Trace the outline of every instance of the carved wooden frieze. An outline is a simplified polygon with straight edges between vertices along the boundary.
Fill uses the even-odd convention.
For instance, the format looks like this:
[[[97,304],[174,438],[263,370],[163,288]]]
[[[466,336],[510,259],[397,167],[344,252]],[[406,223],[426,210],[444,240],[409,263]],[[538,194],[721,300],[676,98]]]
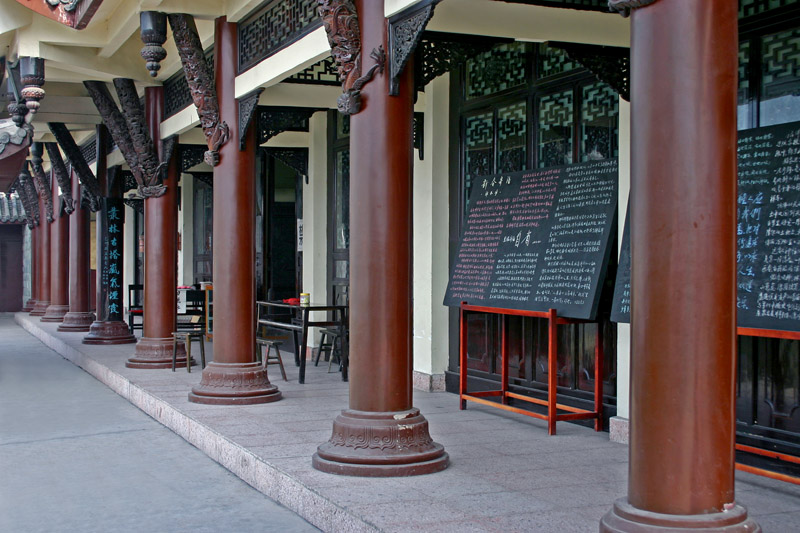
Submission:
[[[31,147],[31,165],[38,197],[42,199],[45,208],[46,220],[51,223],[54,221],[52,197],[52,190],[50,185],[50,181],[45,174],[42,166],[43,158],[42,160],[43,148],[42,143],[36,142]]]
[[[362,47],[358,17],[356,8],[352,0],[319,0],[319,14],[322,19],[331,49],[331,54],[336,64],[343,91],[337,102],[337,106],[340,112],[347,115],[357,114],[361,108],[361,98],[360,91],[373,77],[377,71],[383,72],[386,60],[385,53],[382,46],[372,51],[370,55],[376,62],[362,77]]]
[[[71,214],[75,209],[72,191],[71,181],[69,172],[63,160],[57,143],[48,142],[44,144],[50,160],[52,170],[56,178],[60,192],[61,206],[67,214]]]
[[[220,116],[213,70],[206,60],[192,15],[174,13],[167,16],[173,32],[173,36],[178,50],[193,102],[196,106],[201,125],[206,139],[208,149],[204,155],[205,162],[211,166],[216,166],[219,162],[219,149],[229,138],[229,129],[227,123],[220,120]]]
[[[654,3],[658,0],[609,0],[609,9],[613,11],[617,11],[625,17],[629,16],[631,11],[634,9],[646,6]]]
[[[428,0],[420,5],[414,6],[410,9],[400,13],[389,20],[388,51],[390,69],[390,78],[389,93],[396,96],[399,91],[399,77],[422,37],[425,27],[433,15],[434,8],[438,0]]]
[[[84,185],[90,195],[90,202],[89,207],[92,212],[97,212],[101,207],[99,198],[103,196],[100,184],[92,172],[81,150],[77,145],[67,127],[62,123],[57,123],[48,123],[48,126],[78,177],[80,183]],[[48,145],[48,154],[50,154],[50,148]],[[51,155],[51,160],[55,156]],[[60,161],[60,153],[58,157]],[[55,152],[58,152],[57,147]]]
[[[259,88],[236,100],[238,103],[239,150],[244,151],[246,143],[246,137],[247,131],[254,118],[258,104],[259,96],[263,92],[264,88]]]

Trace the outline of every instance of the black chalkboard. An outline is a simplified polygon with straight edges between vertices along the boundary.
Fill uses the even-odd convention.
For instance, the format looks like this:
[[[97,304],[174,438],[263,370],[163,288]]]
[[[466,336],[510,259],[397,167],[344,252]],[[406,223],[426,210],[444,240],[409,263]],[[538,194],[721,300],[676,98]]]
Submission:
[[[623,235],[616,278],[610,319],[615,322],[630,323],[630,317],[631,272],[630,232],[630,203],[629,201],[624,224]]]
[[[618,167],[616,158],[567,166],[495,175],[477,179],[472,188],[467,218],[451,274],[444,305],[458,306],[462,301],[472,305],[543,312],[555,307],[559,316],[581,319],[595,319],[600,292],[598,288],[605,274],[610,254],[609,243],[616,214]]]
[[[740,131],[738,147],[737,246],[737,323],[739,327],[774,330],[800,331],[800,123],[794,123]],[[621,251],[613,308],[622,310],[625,306],[623,299],[625,283],[630,281],[630,242],[628,237]],[[612,321],[630,322],[629,307],[628,314],[612,312]]]

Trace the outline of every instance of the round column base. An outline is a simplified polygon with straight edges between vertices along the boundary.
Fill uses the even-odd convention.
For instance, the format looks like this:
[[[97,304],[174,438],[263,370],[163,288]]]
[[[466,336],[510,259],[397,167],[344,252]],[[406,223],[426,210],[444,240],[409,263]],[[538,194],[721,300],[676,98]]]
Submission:
[[[65,316],[69,311],[69,305],[59,305],[51,304],[46,310],[44,315],[40,319],[41,322],[62,322]]]
[[[58,326],[57,330],[60,332],[88,332],[95,319],[95,315],[90,312],[68,312],[64,317],[62,324]]]
[[[161,338],[156,338],[142,337],[138,342],[136,346],[134,355],[126,361],[126,367],[130,368],[145,369],[172,369],[172,353],[173,341],[171,337]],[[187,356],[184,343],[178,341],[176,351],[176,367],[185,368],[187,364]]]
[[[29,313],[31,317],[32,316],[43,316],[51,303],[48,301],[37,301],[34,306],[33,310]]]
[[[266,369],[259,363],[222,363],[210,362],[203,371],[200,385],[193,388],[188,397],[189,401],[195,403],[215,405],[245,405],[267,403],[280,400],[282,395],[276,386],[270,383]]]
[[[29,313],[34,309],[36,302],[34,299],[29,299],[24,305],[21,311]]]
[[[334,420],[332,436],[329,441],[319,446],[312,459],[312,466],[321,471],[334,474],[370,477],[399,477],[434,473],[445,469],[449,464],[449,457],[442,445],[433,441],[429,433],[428,422],[416,407],[406,411],[392,412],[372,412],[345,410]]]
[[[137,339],[130,331],[127,325],[121,321],[96,321],[90,326],[89,333],[83,338],[82,343],[89,345],[110,345],[135,343]]]
[[[655,531],[666,533],[676,533],[698,531],[718,533],[757,533],[762,532],[760,526],[748,516],[745,508],[737,504],[729,510],[723,512],[698,515],[674,515],[650,512],[639,509],[633,506],[624,498],[616,501],[612,509],[602,519],[600,525],[600,533],[649,533]]]

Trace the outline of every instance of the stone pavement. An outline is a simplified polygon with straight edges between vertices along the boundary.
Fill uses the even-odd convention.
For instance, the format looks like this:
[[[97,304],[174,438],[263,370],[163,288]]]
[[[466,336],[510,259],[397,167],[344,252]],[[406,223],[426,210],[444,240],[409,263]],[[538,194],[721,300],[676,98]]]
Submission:
[[[311,456],[318,445],[329,438],[334,416],[347,405],[347,386],[337,373],[326,374],[326,368],[309,365],[305,386],[296,383],[297,371],[289,354],[284,357],[290,382],[282,381],[275,366],[270,367],[271,380],[284,392],[282,401],[258,406],[208,406],[188,403],[187,393],[201,379],[197,366],[191,374],[184,371],[125,369],[124,362],[133,350],[132,346],[97,347],[81,345],[81,334],[57,333],[55,324],[45,324],[24,314],[16,314],[16,321],[37,337],[260,491],[325,531],[580,532],[597,532],[600,517],[609,510],[613,501],[626,494],[627,446],[609,442],[608,435],[569,423],[559,423],[557,436],[548,437],[542,421],[479,406],[459,411],[457,395],[415,392],[415,404],[429,420],[433,438],[447,447],[452,465],[438,474],[397,479],[370,479],[336,476],[319,472],[311,468]],[[800,523],[800,487],[737,472],[737,499],[744,504],[767,532],[794,532]]]
[[[0,318],[0,467],[0,532],[99,531],[151,531],[187,532],[246,531],[305,532],[317,530],[294,513],[266,498],[189,444],[26,333],[9,318]]]

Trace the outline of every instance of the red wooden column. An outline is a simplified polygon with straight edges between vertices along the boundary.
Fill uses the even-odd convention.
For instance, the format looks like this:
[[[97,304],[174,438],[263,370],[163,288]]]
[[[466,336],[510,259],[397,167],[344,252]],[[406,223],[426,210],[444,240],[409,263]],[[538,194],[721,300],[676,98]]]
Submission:
[[[82,206],[81,197],[81,187],[78,177],[73,171],[71,176],[72,188],[72,196],[75,200],[75,209],[71,215],[69,241],[69,311],[64,317],[62,324],[58,326],[58,331],[75,332],[88,332],[96,316],[90,312],[90,213],[89,209]]]
[[[729,533],[761,530],[734,499],[734,376],[736,349],[736,234],[737,147],[736,102],[738,60],[737,3],[732,0],[661,0],[632,11],[632,159],[631,164],[632,340],[629,496],[618,501],[601,522],[601,531],[630,532],[711,530]]]
[[[254,361],[255,345],[255,287],[254,280],[255,250],[254,246],[255,230],[255,155],[256,149],[255,128],[249,128],[244,150],[239,150],[238,107],[234,91],[237,60],[237,37],[236,24],[227,23],[225,16],[215,20],[215,81],[221,119],[230,126],[230,139],[221,147],[219,164],[214,168],[215,184],[213,191],[214,224],[213,229],[214,343],[214,360],[203,371],[200,385],[192,389],[188,399],[192,402],[210,404],[251,404],[272,402],[282,398],[278,388],[269,382],[266,369]]]
[[[362,90],[363,109],[351,117],[350,226],[350,406],[334,420],[331,440],[319,446],[313,458],[313,467],[330,473],[365,476],[404,476],[435,472],[448,467],[448,456],[443,447],[430,438],[427,421],[412,404],[411,299],[411,215],[413,67],[407,66],[401,78],[399,96],[389,96],[389,70],[375,76]],[[381,46],[387,49],[387,29],[382,1],[356,0],[362,38],[362,73],[371,66],[370,51]]]
[[[43,193],[37,188],[39,199],[40,221],[37,255],[38,285],[38,297],[34,309],[30,312],[30,316],[43,316],[50,303],[50,233],[51,223],[48,223]]]
[[[69,310],[69,275],[68,264],[69,254],[68,250],[69,242],[69,215],[62,209],[58,184],[53,171],[51,169],[51,185],[53,193],[54,215],[55,220],[51,226],[50,245],[50,303],[41,319],[42,322],[62,322],[64,316]]]
[[[125,363],[128,368],[172,368],[172,332],[176,330],[177,310],[177,248],[178,214],[178,183],[180,175],[176,150],[169,164],[165,185],[166,193],[159,197],[146,198],[144,202],[145,232],[143,334],[136,346],[135,354]],[[164,106],[164,87],[147,87],[145,91],[145,114],[150,135],[154,142],[157,153],[161,157],[160,127]],[[187,362],[184,343],[178,343],[177,356],[177,366],[185,366]]]
[[[110,313],[108,295],[109,288],[103,274],[105,261],[104,256],[104,240],[107,236],[105,217],[106,207],[96,213],[96,259],[97,263],[96,296],[96,321],[90,325],[89,333],[82,340],[82,344],[103,345],[128,344],[136,342],[136,338],[130,331],[127,324],[118,318],[119,313]],[[107,166],[107,154],[109,139],[108,129],[102,124],[96,127],[96,168],[95,173],[101,187],[103,194],[110,198],[122,198],[122,186],[119,179],[114,179],[110,184]]]
[[[26,303],[22,311],[30,313],[34,309],[39,296],[39,287],[38,283],[39,275],[39,267],[38,260],[39,252],[38,248],[39,232],[40,234],[39,226],[34,225],[34,226],[31,230],[31,258],[30,262],[31,274],[31,297]]]

